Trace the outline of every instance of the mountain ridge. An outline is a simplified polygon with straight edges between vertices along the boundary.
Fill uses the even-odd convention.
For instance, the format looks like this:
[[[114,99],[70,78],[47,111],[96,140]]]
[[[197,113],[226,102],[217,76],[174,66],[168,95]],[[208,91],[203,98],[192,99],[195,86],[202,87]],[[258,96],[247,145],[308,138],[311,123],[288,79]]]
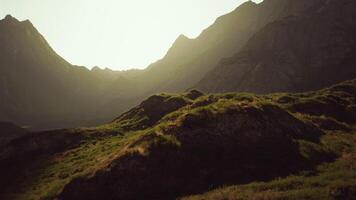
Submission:
[[[35,128],[49,128],[53,127],[58,128],[64,126],[90,125],[87,121],[91,120],[93,114],[84,114],[96,112],[94,106],[84,99],[98,99],[97,103],[102,104],[96,95],[103,95],[103,87],[108,84],[111,79],[107,81],[96,74],[92,73],[87,68],[72,65],[66,61],[55,52],[32,24],[28,21],[21,22],[10,16],[5,17],[7,18],[0,21],[0,42],[2,46],[0,50],[0,93],[1,99],[0,112],[1,110],[0,119],[4,121],[10,121]],[[116,77],[115,80],[121,77]]]
[[[0,97],[0,120],[9,121],[38,129],[62,128],[80,126],[93,126],[107,122],[115,118],[117,113],[124,112],[147,97],[158,92],[182,92],[195,87],[210,92],[236,91],[237,82],[242,82],[246,85],[252,85],[264,81],[259,88],[263,88],[270,84],[270,90],[260,92],[277,91],[294,91],[292,86],[286,89],[277,84],[273,85],[269,82],[277,81],[279,77],[268,80],[267,68],[263,68],[267,73],[262,73],[257,66],[250,68],[257,70],[259,75],[243,73],[245,78],[241,78],[242,73],[231,73],[229,77],[222,78],[211,74],[223,74],[224,65],[235,60],[234,55],[242,55],[247,52],[257,51],[264,35],[272,34],[266,31],[261,34],[261,30],[265,30],[278,21],[286,21],[313,13],[324,12],[320,6],[324,4],[325,0],[298,1],[294,0],[266,0],[258,4],[251,2],[246,2],[231,12],[219,18],[196,38],[190,39],[183,35],[178,37],[164,57],[144,70],[114,71],[93,69],[89,70],[83,67],[72,65],[55,53],[42,36],[31,24],[28,29],[22,27],[21,23],[30,24],[30,22],[21,22],[9,16],[7,20],[14,22],[13,26],[6,27],[2,28],[0,34],[1,44],[7,48],[0,48]],[[312,81],[318,82],[318,78],[307,80],[311,83],[302,88],[297,91],[306,91],[312,89],[317,89],[339,81],[353,78],[350,74],[322,84],[318,87],[313,87]],[[292,71],[297,62],[281,70],[269,67],[271,75],[281,73],[288,68]],[[299,82],[291,80],[289,84],[298,86]],[[267,49],[270,54],[275,49]],[[238,91],[246,90],[241,86]],[[248,58],[248,53],[244,56]]]
[[[265,93],[274,92],[298,92],[319,89],[343,80],[355,78],[356,74],[354,66],[355,62],[352,57],[355,47],[354,35],[355,29],[353,21],[355,21],[355,13],[351,8],[355,7],[354,3],[348,0],[339,2],[333,1],[324,2],[315,6],[304,15],[295,16],[275,21],[267,26],[250,38],[249,42],[245,46],[243,50],[231,57],[225,59],[201,81],[197,84],[197,88],[212,92],[244,91],[249,92]],[[344,67],[340,72],[339,67]]]
[[[175,199],[190,200],[311,200],[354,200],[356,196],[356,57],[356,2],[352,0],[266,0],[259,4],[248,1],[230,13],[219,18],[198,37],[193,40],[181,34],[164,57],[144,70],[115,71],[95,67],[91,70],[70,64],[58,55],[29,21],[21,22],[9,15],[0,22],[0,200],[32,200],[45,199],[68,200],[122,200],[150,199],[159,200]],[[56,129],[48,131],[33,131],[35,126],[44,129]],[[22,125],[31,125],[27,131]]]

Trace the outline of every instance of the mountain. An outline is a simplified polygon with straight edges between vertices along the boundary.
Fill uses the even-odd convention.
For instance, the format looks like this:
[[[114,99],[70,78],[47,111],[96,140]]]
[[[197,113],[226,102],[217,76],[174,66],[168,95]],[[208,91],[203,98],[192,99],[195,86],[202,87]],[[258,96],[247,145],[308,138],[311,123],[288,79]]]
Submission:
[[[319,89],[344,80],[351,79],[356,77],[356,61],[355,57],[356,49],[356,2],[349,0],[327,0],[323,1],[310,1],[311,5],[305,12],[273,21],[252,36],[242,50],[237,52],[234,56],[225,58],[197,84],[196,88],[200,89],[207,92],[223,92],[240,91],[260,93],[279,92],[298,92]],[[297,1],[301,3],[307,1]]]
[[[70,64],[56,53],[44,38],[28,20],[22,22],[9,15],[0,21],[0,121],[10,121],[36,130],[85,126],[93,126],[106,123],[115,118],[118,113],[122,113],[146,98],[158,92],[182,92],[194,87],[207,92],[246,91],[261,93],[280,91],[304,91],[321,88],[337,82],[353,78],[355,74],[353,56],[355,48],[354,34],[355,30],[353,2],[343,0],[338,3],[331,0],[266,0],[258,4],[251,1],[246,2],[230,13],[220,17],[197,38],[190,39],[183,35],[179,36],[167,53],[162,59],[142,70],[116,71],[96,67],[91,70]]]
[[[0,121],[10,121],[19,124],[28,126],[34,129],[38,128],[42,129],[91,125],[102,123],[112,119],[116,113],[124,111],[130,103],[130,90],[136,89],[133,82],[124,77],[125,72],[115,72],[95,69],[97,70],[90,71],[84,67],[74,66],[69,63],[59,56],[49,45],[43,37],[28,20],[21,22],[9,15],[0,21],[0,88]],[[119,99],[125,106],[120,106],[112,107],[110,112],[105,110],[105,106],[111,102]]]
[[[351,0],[266,0],[258,5],[250,1],[243,4],[234,11],[218,19],[196,39],[190,39],[183,35],[179,36],[165,57],[143,70],[115,71],[96,67],[91,70],[70,64],[58,55],[29,21],[19,21],[9,15],[0,21],[0,121],[9,121],[22,126],[0,122],[0,200],[32,200],[43,199],[76,200],[81,199],[134,200],[138,199],[227,200],[246,199],[297,200],[354,200],[356,195],[356,96],[355,61],[356,3]],[[195,85],[197,89],[182,93],[162,93],[162,91],[185,91]],[[33,131],[33,129],[57,128],[50,131]],[[90,128],[67,128],[80,126],[94,126]],[[238,93],[234,91],[246,91],[255,93]],[[28,124],[31,132],[23,129]],[[281,93],[287,91],[295,93]]]
[[[190,39],[183,35],[179,36],[165,56],[157,62],[149,66],[139,78],[139,81],[143,82],[142,87],[146,87],[149,92],[181,92],[196,85],[204,76],[207,73],[217,65],[221,59],[232,56],[241,50],[248,40],[257,32],[268,24],[289,16],[300,15],[312,8],[318,3],[323,2],[323,0],[266,0],[261,3],[257,4],[251,1],[247,1],[230,13],[220,17],[209,27],[205,30],[195,39]]]
[[[351,199],[355,181],[354,175],[356,134],[355,130],[356,118],[356,80],[350,80],[319,91],[303,93],[278,93],[266,95],[258,95],[246,93],[211,94],[205,95],[197,90],[182,94],[158,94],[148,98],[138,105],[115,119],[112,123],[94,128],[84,128],[33,133],[17,139],[0,149],[0,180],[0,199],[64,199],[175,199],[179,198],[198,199],[233,199],[235,195],[243,199],[260,199],[265,195],[270,199]],[[190,197],[189,195],[207,192],[213,189],[217,189],[205,194]],[[218,190],[222,186],[231,186],[231,188]]]

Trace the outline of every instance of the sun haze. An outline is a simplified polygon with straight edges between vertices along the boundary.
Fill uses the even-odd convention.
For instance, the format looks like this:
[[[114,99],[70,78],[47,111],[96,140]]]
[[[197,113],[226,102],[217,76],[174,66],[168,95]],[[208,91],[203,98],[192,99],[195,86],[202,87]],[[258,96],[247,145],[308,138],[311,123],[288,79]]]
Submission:
[[[178,35],[183,34],[189,37],[197,37],[202,30],[212,24],[216,18],[233,10],[246,0],[152,0],[148,1],[142,0],[61,0],[53,0],[49,1],[37,0],[26,1],[20,0],[0,0],[0,17],[9,14],[21,20],[29,19],[44,36],[57,53],[73,64],[85,66],[89,68],[96,66],[103,68],[107,67],[116,70],[123,70],[131,68],[144,68],[151,63],[159,59],[164,55]]]

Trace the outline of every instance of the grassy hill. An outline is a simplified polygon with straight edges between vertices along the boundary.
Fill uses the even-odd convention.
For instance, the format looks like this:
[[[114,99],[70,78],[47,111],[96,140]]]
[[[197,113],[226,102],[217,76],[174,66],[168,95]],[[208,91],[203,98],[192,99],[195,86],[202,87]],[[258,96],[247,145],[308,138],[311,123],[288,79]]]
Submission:
[[[82,128],[29,134],[12,142],[0,149],[0,199],[174,199],[178,198],[189,199],[352,199],[354,193],[356,172],[355,167],[356,138],[354,126],[356,119],[356,80],[352,80],[315,92],[291,94],[283,93],[264,95],[256,95],[245,93],[213,94],[205,95],[197,91],[181,94],[162,94],[154,95],[109,124],[94,128]]]

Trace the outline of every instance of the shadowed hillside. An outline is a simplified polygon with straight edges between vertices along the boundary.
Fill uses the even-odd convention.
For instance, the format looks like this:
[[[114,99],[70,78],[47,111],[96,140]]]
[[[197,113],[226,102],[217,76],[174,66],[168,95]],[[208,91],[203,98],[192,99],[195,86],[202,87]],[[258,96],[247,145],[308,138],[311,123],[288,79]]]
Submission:
[[[9,15],[0,21],[0,200],[32,200],[45,199],[68,200],[139,200],[143,199],[154,200],[180,199],[185,200],[325,200],[355,200],[356,186],[356,0],[266,0],[259,4],[247,1],[230,13],[220,17],[194,40],[180,35],[164,57],[143,70],[116,71],[95,67],[91,70],[70,64],[56,53],[29,20],[21,21]]]
[[[354,125],[356,121],[355,103],[356,99],[356,81],[352,80],[315,92],[291,94],[281,93],[266,95],[256,95],[245,93],[236,93],[204,95],[196,90],[185,94],[161,94],[150,97],[136,107],[125,113],[109,124],[95,128],[66,130],[31,134],[13,141],[0,150],[0,161],[1,173],[11,174],[11,179],[2,179],[1,199],[37,199],[58,197],[60,199],[173,199],[182,196],[204,192],[225,185],[243,184],[258,181],[268,181],[293,174],[298,176],[298,180],[306,184],[313,180],[315,189],[307,193],[311,197],[326,196],[330,199],[338,199],[337,194],[324,192],[331,187],[337,192],[341,186],[349,190],[355,180],[351,168],[346,167],[353,163],[344,156],[354,156],[355,142]],[[255,186],[242,186],[238,189],[246,193],[252,190]],[[8,166],[18,166],[13,174]],[[324,176],[332,177],[326,182],[321,180]],[[295,193],[282,193],[292,198]],[[306,195],[303,189],[297,195]]]
[[[21,22],[9,15],[0,22],[0,120],[14,122],[23,125],[27,125],[31,128],[38,128],[43,129],[81,126],[102,123],[106,122],[114,117],[113,113],[121,112],[130,106],[129,102],[131,90],[137,90],[135,84],[123,77],[125,73],[108,71],[107,73],[96,70],[91,71],[83,67],[73,66],[56,54],[39,32],[34,27],[29,20]],[[109,113],[104,110],[105,106],[114,100],[119,101],[124,105],[119,105],[112,107]]]
[[[307,11],[299,15],[293,15],[270,23],[251,37],[243,49],[235,55],[229,58],[223,59],[218,66],[207,75],[196,87],[200,89],[211,92],[227,92],[238,91],[262,93],[279,92],[296,92],[319,89],[344,80],[351,79],[356,77],[355,55],[356,51],[356,5],[355,1],[349,0],[331,0],[327,1],[315,1],[314,6],[310,7]]]
[[[139,81],[144,82],[143,86],[149,91],[160,92],[181,92],[196,85],[204,76],[208,72],[216,66],[222,58],[231,56],[240,51],[249,39],[257,32],[268,24],[289,16],[297,16],[301,15],[321,2],[326,0],[266,0],[259,4],[249,1],[244,3],[232,12],[218,18],[211,26],[206,29],[196,39],[190,39],[183,35],[179,36],[168,52],[165,57],[149,66],[141,76]],[[215,82],[211,78],[210,81]]]
[[[9,15],[0,21],[0,121],[8,121],[37,130],[74,127],[93,126],[106,123],[152,94],[159,92],[183,92],[195,86],[203,91],[212,92],[244,91],[261,93],[306,91],[321,88],[345,80],[355,78],[355,71],[353,54],[355,53],[355,3],[350,0],[266,0],[259,4],[247,1],[233,11],[219,18],[195,39],[189,39],[183,35],[179,36],[165,56],[160,60],[143,70],[115,71],[108,69],[102,70],[96,67],[91,70],[70,64],[54,52],[44,38],[28,20],[21,22]]]

